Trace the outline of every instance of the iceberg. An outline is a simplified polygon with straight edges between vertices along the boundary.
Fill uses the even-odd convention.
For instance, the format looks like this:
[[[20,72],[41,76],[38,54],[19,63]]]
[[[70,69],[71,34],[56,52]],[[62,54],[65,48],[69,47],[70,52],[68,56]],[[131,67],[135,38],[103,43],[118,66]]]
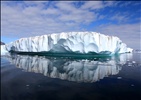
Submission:
[[[3,55],[7,56],[5,55],[10,55],[7,49],[6,50],[6,45],[1,45],[1,53],[2,57]]]
[[[129,48],[127,48],[127,45],[121,41],[118,37],[114,36],[110,36],[94,32],[67,32],[69,33],[61,32],[63,33],[50,34],[39,36],[24,38],[22,38],[13,42],[1,46],[2,50],[1,51],[3,55],[8,52],[12,50],[12,51],[21,52],[42,52],[61,53],[77,53],[86,54],[90,53],[103,54],[113,55],[114,54],[119,54],[123,53],[132,52],[133,49]]]

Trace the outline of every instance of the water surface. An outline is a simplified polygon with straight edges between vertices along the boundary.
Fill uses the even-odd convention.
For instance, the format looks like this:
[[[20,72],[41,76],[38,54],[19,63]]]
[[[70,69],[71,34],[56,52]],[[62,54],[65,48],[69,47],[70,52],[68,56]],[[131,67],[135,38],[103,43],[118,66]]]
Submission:
[[[117,57],[98,58],[84,59],[62,58],[57,57],[57,58],[53,57],[41,56],[16,55],[12,55],[9,57],[1,57],[1,100],[140,100],[141,98],[141,54],[137,53],[133,54],[123,54]]]

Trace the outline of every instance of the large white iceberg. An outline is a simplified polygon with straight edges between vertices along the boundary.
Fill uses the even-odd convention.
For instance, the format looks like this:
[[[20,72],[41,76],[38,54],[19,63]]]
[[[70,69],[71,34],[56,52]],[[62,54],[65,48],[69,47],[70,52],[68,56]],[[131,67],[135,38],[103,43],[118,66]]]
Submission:
[[[50,34],[39,36],[32,37],[26,38],[22,38],[18,40],[5,45],[1,47],[2,49],[1,54],[4,54],[7,50],[7,52],[11,50],[23,52],[41,52],[45,51],[47,52],[49,51],[55,53],[55,52],[59,52],[63,53],[72,52],[83,53],[83,54],[92,52],[100,54],[112,54],[121,53],[132,52],[132,49],[128,48],[127,48],[126,44],[121,41],[118,37],[113,36],[109,36],[102,34],[94,32],[67,32],[69,33],[61,32],[63,33],[54,34]]]

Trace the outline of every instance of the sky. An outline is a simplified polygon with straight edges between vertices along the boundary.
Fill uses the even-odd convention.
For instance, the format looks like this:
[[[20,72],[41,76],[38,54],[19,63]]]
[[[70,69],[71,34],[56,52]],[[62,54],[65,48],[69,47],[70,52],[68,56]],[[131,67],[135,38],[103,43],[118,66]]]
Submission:
[[[14,41],[21,38],[28,37],[38,36],[48,34],[54,33],[69,32],[89,31],[98,32],[106,35],[115,36],[119,37],[123,42],[127,44],[127,46],[132,48],[135,49],[141,49],[141,1],[1,1],[1,41],[7,43]]]

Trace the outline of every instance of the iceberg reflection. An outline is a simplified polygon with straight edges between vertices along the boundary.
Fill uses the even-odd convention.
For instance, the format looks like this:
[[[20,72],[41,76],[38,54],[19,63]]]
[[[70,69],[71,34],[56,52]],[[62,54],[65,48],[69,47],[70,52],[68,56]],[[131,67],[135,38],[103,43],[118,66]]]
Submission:
[[[17,68],[20,68],[24,70],[24,71],[31,72],[40,73],[46,76],[53,78],[58,78],[64,80],[72,81],[77,82],[95,82],[99,80],[109,76],[110,75],[114,75],[118,74],[124,64],[132,58],[132,54],[122,54],[121,56],[104,59],[101,58],[99,59],[88,60],[72,59],[49,58],[41,56],[34,56],[12,55],[9,59],[11,63],[15,64]]]

